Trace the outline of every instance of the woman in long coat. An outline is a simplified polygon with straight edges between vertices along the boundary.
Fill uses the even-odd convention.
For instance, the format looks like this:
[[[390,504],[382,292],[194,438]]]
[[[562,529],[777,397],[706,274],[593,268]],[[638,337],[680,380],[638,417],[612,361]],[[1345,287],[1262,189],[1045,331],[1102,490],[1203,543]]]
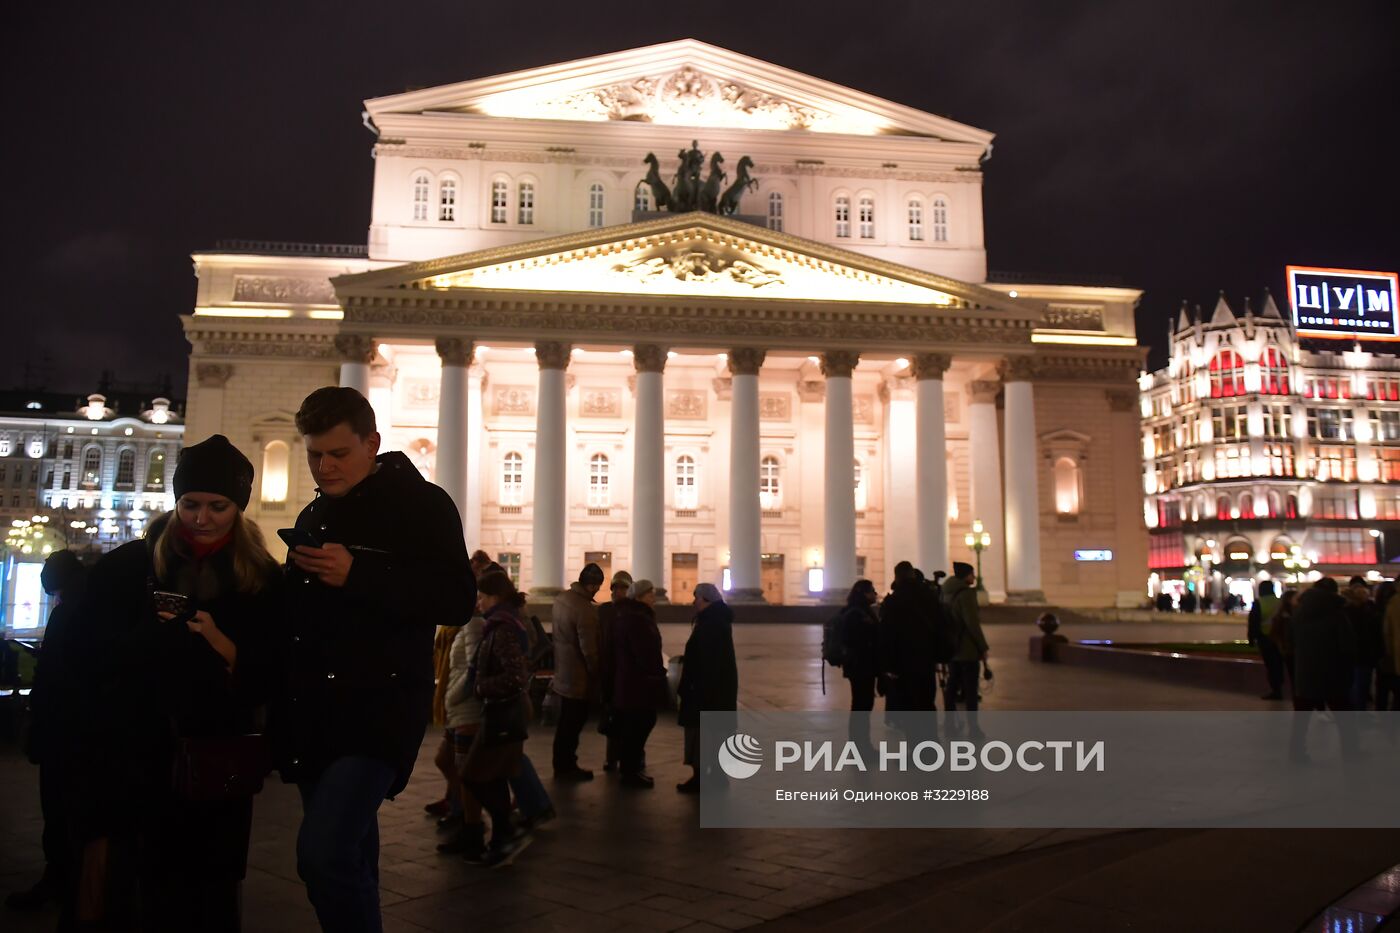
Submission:
[[[521,613],[526,602],[505,573],[487,572],[477,583],[479,606],[486,622],[468,673],[470,688],[482,702],[482,717],[463,764],[462,780],[491,817],[491,840],[483,861],[492,868],[510,863],[530,841],[529,836],[516,830],[511,821],[509,779],[519,774],[531,711],[528,693],[530,670],[527,654],[528,636]]]
[[[700,731],[700,715],[702,711],[735,711],[737,707],[738,673],[732,634],[733,612],[723,600],[717,587],[709,583],[701,583],[694,588],[694,604],[698,611],[684,650],[681,679],[678,688],[680,707],[678,722],[685,730],[685,763],[693,768],[690,780],[677,785],[680,793],[698,793],[701,768]]]
[[[153,521],[144,540],[123,545],[102,559],[91,572],[82,615],[81,648],[92,691],[94,754],[102,754],[97,800],[86,824],[89,836],[135,837],[141,925],[146,930],[235,931],[240,925],[240,884],[245,874],[252,809],[252,793],[198,800],[175,766],[181,744],[242,736],[254,731],[256,708],[264,698],[270,669],[267,646],[274,628],[279,571],[256,525],[242,516],[251,495],[253,466],[224,436],[218,435],[183,450],[173,477],[176,510]],[[263,771],[254,764],[248,777],[259,782]]]

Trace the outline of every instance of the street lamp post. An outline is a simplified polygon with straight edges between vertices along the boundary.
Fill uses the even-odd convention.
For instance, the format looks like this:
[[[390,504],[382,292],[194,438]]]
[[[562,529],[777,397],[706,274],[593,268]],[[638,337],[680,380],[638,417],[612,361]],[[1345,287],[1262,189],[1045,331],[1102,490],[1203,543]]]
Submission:
[[[983,582],[981,570],[981,552],[990,545],[991,538],[980,519],[974,519],[972,523],[972,530],[965,535],[965,543],[975,553],[977,582],[976,589],[980,602],[986,599],[986,592]]]
[[[1300,545],[1291,545],[1288,556],[1284,559],[1284,565],[1292,574],[1292,582],[1295,584],[1302,583],[1304,572],[1311,567],[1311,560],[1304,555]]]

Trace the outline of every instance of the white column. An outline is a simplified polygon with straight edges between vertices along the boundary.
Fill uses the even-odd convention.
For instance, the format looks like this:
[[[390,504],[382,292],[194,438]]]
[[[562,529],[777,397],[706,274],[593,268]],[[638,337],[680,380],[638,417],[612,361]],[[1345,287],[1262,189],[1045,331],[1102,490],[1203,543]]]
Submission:
[[[1033,391],[1029,372],[1021,359],[1007,362],[1004,379],[1005,431],[1006,444],[1005,475],[1007,579],[1008,598],[1019,601],[1043,601],[1040,548],[1040,515],[1037,483],[1038,463]]]
[[[470,421],[468,413],[468,372],[473,352],[472,341],[460,338],[437,338],[436,349],[441,361],[435,482],[451,495],[460,515],[465,517],[467,505],[468,428]]]
[[[654,345],[639,345],[634,348],[633,357],[636,370],[636,405],[635,409],[632,538],[632,574],[634,579],[652,581],[658,592],[658,600],[664,599],[664,420],[663,401],[664,369],[667,358],[667,348]]]
[[[572,348],[568,343],[549,342],[536,344],[536,358],[539,370],[534,476],[532,539],[533,574],[530,595],[535,600],[551,599],[563,589],[565,576],[566,530],[566,395],[567,391],[566,372]]]
[[[758,374],[767,352],[743,347],[729,352],[728,363],[732,378],[730,441],[729,516],[731,589],[726,600],[737,602],[764,602],[761,573],[761,510],[759,494],[760,427],[758,393]]]
[[[481,458],[484,419],[482,399],[483,395],[484,369],[479,363],[468,368],[467,423],[467,460],[466,503],[463,517],[464,533],[469,551],[481,547],[482,533]]]
[[[914,356],[911,368],[916,379],[916,499],[919,566],[930,579],[935,571],[951,572],[948,541],[947,458],[943,376],[951,362],[947,355],[929,353]]]
[[[982,553],[981,562],[983,587],[995,603],[1006,599],[1006,572],[999,432],[995,401],[1000,385],[994,381],[975,381],[969,384],[969,442],[971,466],[971,499],[972,513],[967,520],[981,520],[992,536],[991,545]],[[975,564],[975,554],[961,547],[962,560]]]
[[[376,341],[370,337],[359,335],[342,334],[335,337],[335,344],[342,357],[340,372],[340,386],[354,388],[368,399],[370,392],[370,367],[377,350]]]
[[[856,532],[854,478],[854,443],[852,373],[859,357],[858,353],[850,351],[833,351],[822,355],[820,366],[825,379],[824,534],[824,585],[826,601],[844,601],[856,579]]]

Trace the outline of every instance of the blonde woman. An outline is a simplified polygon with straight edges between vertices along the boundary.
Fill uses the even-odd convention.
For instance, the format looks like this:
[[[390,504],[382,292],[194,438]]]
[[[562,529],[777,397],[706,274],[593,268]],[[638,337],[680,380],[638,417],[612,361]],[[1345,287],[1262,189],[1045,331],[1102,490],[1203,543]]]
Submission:
[[[92,571],[84,605],[83,646],[92,680],[104,779],[93,783],[104,791],[88,822],[88,835],[133,840],[137,859],[140,928],[148,930],[238,930],[240,884],[245,874],[253,794],[263,778],[255,744],[239,738],[255,731],[255,709],[265,693],[273,666],[266,646],[274,628],[279,570],[255,524],[243,517],[252,488],[253,466],[224,436],[218,435],[183,450],[174,474],[175,510],[154,520],[144,540],[122,546],[102,559]],[[212,765],[216,758],[222,776],[217,786],[200,783],[199,764]]]

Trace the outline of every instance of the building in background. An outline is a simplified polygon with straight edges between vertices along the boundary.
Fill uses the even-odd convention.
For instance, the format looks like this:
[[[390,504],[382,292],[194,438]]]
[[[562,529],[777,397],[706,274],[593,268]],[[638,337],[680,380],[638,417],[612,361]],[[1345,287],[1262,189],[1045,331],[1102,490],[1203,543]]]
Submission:
[[[859,575],[887,584],[900,559],[933,571],[973,557],[963,538],[975,518],[991,533],[981,560],[991,598],[1093,605],[1140,602],[1147,547],[1137,475],[1135,289],[989,280],[982,214],[983,169],[992,133],[689,39],[366,101],[366,123],[376,135],[372,205],[366,246],[234,242],[196,255],[197,305],[183,320],[191,348],[188,429],[193,440],[222,431],[251,457],[259,474],[250,513],[269,532],[288,523],[313,493],[292,415],[307,392],[338,381],[362,389],[375,407],[387,449],[401,449],[458,503],[470,547],[483,547],[539,596],[566,584],[588,560],[654,580],[683,602],[698,581],[726,582],[735,596],[788,604],[842,596]],[[648,177],[674,187],[682,159],[735,211],[664,213]]]
[[[1400,357],[1379,349],[1387,345],[1301,340],[1267,293],[1257,312],[1248,304],[1237,314],[1222,295],[1206,320],[1183,309],[1170,335],[1169,366],[1140,379],[1146,522],[1150,530],[1150,587],[1154,595],[1164,590],[1178,595],[1188,584],[1218,605],[1230,591],[1250,602],[1258,579],[1321,575],[1394,577],[1391,557],[1400,552]]]

